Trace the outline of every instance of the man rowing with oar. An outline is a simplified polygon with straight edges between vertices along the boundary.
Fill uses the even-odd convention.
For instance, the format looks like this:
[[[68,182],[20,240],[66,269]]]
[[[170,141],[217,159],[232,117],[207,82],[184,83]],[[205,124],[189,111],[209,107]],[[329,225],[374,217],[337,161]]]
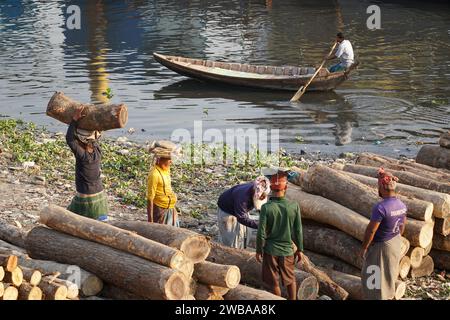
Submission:
[[[344,71],[350,67],[354,62],[354,55],[353,48],[349,40],[346,40],[341,32],[339,32],[336,37],[336,42],[338,43],[338,47],[335,52],[327,57],[326,60],[331,60],[338,59],[341,61],[334,65],[329,68],[329,72],[333,73],[334,72]]]

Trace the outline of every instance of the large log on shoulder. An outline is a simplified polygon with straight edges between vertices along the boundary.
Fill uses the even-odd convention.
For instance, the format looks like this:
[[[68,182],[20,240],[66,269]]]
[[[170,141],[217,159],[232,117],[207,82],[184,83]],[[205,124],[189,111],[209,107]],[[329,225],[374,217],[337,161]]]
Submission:
[[[430,190],[420,188],[400,183],[397,183],[397,193],[402,196],[419,199],[425,201],[433,203],[433,216],[439,218],[444,218],[450,216],[450,195]],[[376,188],[378,183],[376,178],[369,177],[364,175],[357,174],[345,171],[342,171],[347,175],[360,182],[366,185],[371,187]]]
[[[40,211],[40,222],[55,230],[57,230],[76,237],[106,245],[141,257],[153,262],[175,269],[180,270],[185,260],[184,254],[178,250],[141,236],[134,233],[102,222],[78,215],[58,206],[51,205]]]
[[[430,251],[430,255],[432,258],[434,262],[435,267],[442,270],[450,271],[450,252],[446,251],[436,250],[438,249],[434,249]]]
[[[139,221],[118,221],[116,222],[112,222],[113,225],[119,228],[135,232],[144,237],[180,250],[194,263],[198,263],[204,261],[210,252],[210,240],[208,237],[184,228],[179,228],[169,225]]]
[[[450,149],[444,148],[439,146],[429,145],[424,145],[419,151],[416,157],[416,162],[428,165],[434,167],[439,168],[450,169]]]
[[[389,170],[405,171],[427,178],[431,178],[435,179],[439,181],[445,181],[450,179],[450,172],[444,172],[444,170],[439,169],[429,166],[411,161],[403,160],[398,160],[391,158],[374,154],[368,153],[361,153],[358,157],[355,164],[365,166],[378,167],[376,168],[382,167]]]
[[[240,271],[238,267],[234,265],[227,265],[214,263],[206,261],[206,262],[197,263],[194,267],[194,272],[193,276],[199,281],[205,284],[213,285],[221,287],[231,288],[235,288],[239,284],[241,277]]]
[[[58,273],[60,279],[67,280],[75,282],[80,289],[82,296],[95,296],[103,289],[103,281],[95,275],[75,265],[64,264],[53,261],[34,259],[20,256],[19,259],[19,265],[28,269],[35,270],[39,270],[43,274],[48,275]]]
[[[18,247],[24,248],[25,244],[25,240],[26,234],[23,230],[16,227],[6,221],[7,220],[0,219],[0,239]]]
[[[253,288],[243,285],[238,285],[237,287],[230,290],[224,297],[225,300],[286,300],[283,298],[266,291]]]
[[[64,92],[56,92],[49,101],[46,112],[47,115],[56,119],[64,123],[69,124],[72,120],[73,115],[77,107],[84,106],[83,114],[86,115],[78,121],[78,127],[87,130],[95,130],[102,131],[119,128],[123,128],[126,124],[128,120],[128,112],[126,104],[105,104],[101,105],[85,104],[76,101],[64,95]]]
[[[241,282],[258,288],[262,287],[262,265],[256,261],[255,254],[249,251],[224,246],[215,242],[211,242],[211,251],[207,259],[209,261],[220,264],[226,264],[235,265],[240,268],[241,278]],[[312,300],[316,299],[319,288],[318,282],[316,278],[307,272],[296,270],[295,273],[297,284],[298,292],[297,296],[298,300]]]
[[[116,286],[124,288],[137,295],[145,298],[159,300],[179,300],[187,295],[189,288],[189,283],[185,276],[180,272],[160,265],[131,254],[100,244],[82,239],[43,227],[35,227],[28,234],[26,242],[27,250],[32,258],[43,259],[50,259],[58,262],[77,265],[95,274],[104,280]]]
[[[375,190],[338,171],[322,165],[315,165],[309,169],[302,179],[302,188],[309,192],[317,194],[329,199],[337,202],[369,218],[371,217],[371,213],[372,207],[381,200]],[[406,224],[404,236],[410,241],[412,245],[417,246],[426,247],[431,241],[433,233],[433,224],[408,218]]]
[[[425,189],[437,191],[438,192],[450,194],[450,183],[445,182],[446,180],[441,181],[437,181],[433,179],[427,178],[408,172],[395,170],[391,170],[390,172],[399,178],[399,182],[409,185]],[[343,170],[354,173],[376,178],[378,172],[378,168],[374,167],[370,167],[357,165],[346,164],[348,165],[344,165]]]

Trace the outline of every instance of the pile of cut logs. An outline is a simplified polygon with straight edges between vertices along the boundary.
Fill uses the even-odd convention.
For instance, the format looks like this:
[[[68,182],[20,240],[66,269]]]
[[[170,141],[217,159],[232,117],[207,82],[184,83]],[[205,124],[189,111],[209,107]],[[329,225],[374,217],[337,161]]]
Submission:
[[[396,298],[402,297],[405,292],[405,284],[402,280],[410,276],[414,278],[429,275],[433,272],[435,266],[439,269],[450,270],[450,232],[450,171],[436,168],[409,161],[398,160],[362,152],[354,165],[335,163],[330,167],[322,165],[313,165],[307,171],[295,168],[299,175],[295,182],[288,187],[287,198],[298,201],[301,210],[306,253],[314,264],[318,266],[343,288],[348,291],[352,299],[362,298],[360,272],[363,262],[358,254],[360,250],[365,230],[369,222],[372,207],[380,200],[377,190],[377,168],[382,167],[391,172],[399,178],[397,189],[400,198],[408,207],[406,228],[403,237],[402,258],[400,262],[400,278],[397,282]]]

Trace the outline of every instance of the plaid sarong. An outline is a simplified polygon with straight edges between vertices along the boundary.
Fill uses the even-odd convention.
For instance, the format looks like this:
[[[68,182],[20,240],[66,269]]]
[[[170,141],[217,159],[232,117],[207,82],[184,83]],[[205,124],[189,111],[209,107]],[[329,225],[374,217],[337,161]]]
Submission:
[[[68,207],[68,210],[77,214],[94,219],[98,219],[100,216],[109,214],[108,213],[107,198],[105,193],[106,192],[102,191],[93,195],[83,195],[77,194],[72,200],[72,201]]]

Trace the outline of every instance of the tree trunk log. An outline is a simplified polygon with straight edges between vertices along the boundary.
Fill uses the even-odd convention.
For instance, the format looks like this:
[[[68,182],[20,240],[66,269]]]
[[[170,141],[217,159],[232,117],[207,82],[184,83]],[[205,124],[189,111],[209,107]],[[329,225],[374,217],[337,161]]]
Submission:
[[[439,181],[445,181],[450,179],[450,173],[443,172],[443,171],[430,166],[425,165],[410,161],[402,160],[396,160],[392,158],[384,157],[375,154],[365,153],[361,153],[356,161],[356,165],[360,165],[374,167],[382,167],[389,170],[406,171],[423,177],[428,179],[431,177]]]
[[[442,148],[445,148],[450,149],[450,131],[446,131],[448,132],[445,132],[440,135],[439,144]]]
[[[435,218],[434,232],[444,236],[445,237],[449,235],[450,233],[450,218],[441,219],[437,218],[436,220]]]
[[[433,249],[432,251],[431,249],[430,255],[432,258],[434,262],[435,267],[442,270],[450,271],[450,252]]]
[[[323,270],[330,276],[330,278],[334,281],[340,286],[346,290],[349,294],[349,298],[353,300],[362,300],[364,299],[362,287],[361,277],[337,271],[330,269],[327,270]]]
[[[408,256],[404,256],[400,261],[399,266],[399,275],[401,279],[406,279],[408,275],[411,268],[411,264],[410,259]]]
[[[396,289],[394,298],[397,300],[399,300],[405,295],[406,291],[406,283],[400,280],[396,280],[396,284],[395,285]]]
[[[411,267],[414,268],[418,268],[422,263],[424,255],[425,250],[423,248],[419,247],[412,247],[408,252],[408,254],[407,254],[410,259]]]
[[[23,282],[19,288],[19,292],[18,299],[21,300],[42,300],[42,296],[43,296],[42,290],[38,287],[34,286],[31,284],[27,282]]]
[[[139,256],[155,263],[175,269],[180,270],[185,260],[184,254],[180,251],[157,242],[138,235],[137,234],[102,222],[78,215],[58,206],[51,205],[40,212],[40,222],[54,229],[76,237],[106,245],[113,248]]]
[[[227,247],[215,242],[211,242],[211,251],[207,259],[209,261],[220,264],[228,264],[235,265],[240,269],[241,277],[241,282],[257,287],[262,287],[262,265],[256,261],[255,254],[246,250],[244,250]],[[312,300],[316,299],[319,287],[317,280],[314,276],[304,271],[296,270],[295,273],[298,291],[297,300]]]
[[[49,101],[46,112],[47,115],[69,125],[72,120],[72,118],[77,107],[82,106],[84,107],[83,113],[85,116],[79,120],[78,127],[87,130],[95,130],[102,131],[119,128],[123,128],[126,124],[128,120],[128,112],[126,104],[114,104],[102,105],[84,104],[71,99],[60,92],[56,92]]]
[[[26,233],[22,230],[10,224],[6,221],[2,219],[0,219],[0,239],[5,241],[9,243],[10,244],[23,248],[25,247],[25,241]]]
[[[322,165],[315,165],[309,169],[303,178],[303,183],[302,188],[308,192],[317,194],[329,199],[337,202],[363,215],[370,219],[372,207],[381,200],[376,190],[365,185],[339,171],[333,169]],[[408,207],[408,216],[420,217],[422,221],[426,219],[430,220],[433,212],[432,204],[427,202],[420,202],[430,204],[425,207],[420,206],[419,200],[410,200],[410,202],[415,202],[415,205],[405,203]],[[355,202],[355,196],[359,198]]]
[[[283,298],[278,296],[271,293],[267,291],[260,290],[243,285],[238,285],[237,287],[230,290],[224,297],[225,300],[286,300]]]
[[[450,195],[430,190],[420,188],[404,184],[397,183],[397,190],[398,194],[404,197],[416,198],[425,201],[433,203],[433,216],[439,218],[444,218],[450,216]],[[345,171],[342,171],[347,175],[360,182],[366,185],[371,187],[376,188],[378,183],[377,179],[363,175],[358,174]]]
[[[233,265],[226,265],[218,264],[210,262],[203,262],[195,265],[194,276],[199,281],[206,284],[215,285],[220,287],[233,288],[237,287],[240,281],[241,276],[240,271],[238,267]]]
[[[189,285],[187,279],[182,273],[157,264],[125,252],[103,245],[81,239],[42,227],[36,227],[28,234],[26,243],[28,252],[32,258],[49,259],[64,263],[71,263],[79,266],[97,275],[106,281],[140,296],[150,299],[170,299],[177,300],[187,295]]]
[[[40,281],[39,287],[44,295],[44,299],[47,300],[65,300],[67,299],[68,291],[67,287],[65,285],[58,283],[56,283],[48,278],[44,277],[41,282]]]
[[[450,194],[450,184],[448,183],[436,181],[432,179],[428,179],[409,172],[400,171],[394,170],[389,171],[394,175],[398,177],[401,183],[425,189]],[[378,168],[373,167],[369,167],[358,165],[345,165],[343,168],[344,171],[360,174],[375,178],[377,177]]]
[[[42,279],[42,274],[40,271],[31,269],[22,266],[19,268],[21,268],[23,275],[23,279],[31,285],[33,286],[37,286],[40,282]]]
[[[3,281],[9,283],[13,284],[14,286],[18,287],[22,284],[23,280],[23,275],[22,270],[18,267],[15,268],[15,269],[11,271],[7,271],[5,274]]]
[[[184,253],[186,257],[190,259],[195,264],[206,260],[211,248],[210,239],[207,237],[184,228],[179,228],[168,225],[138,221],[120,221],[116,222],[112,222],[113,225],[119,228],[135,232],[144,237],[174,248],[178,249]]]
[[[132,293],[124,289],[120,288],[108,283],[105,283],[101,292],[100,295],[102,297],[115,300],[146,300],[146,299],[142,297]]]
[[[41,260],[19,257],[19,264],[20,266],[38,270],[42,273],[47,275],[57,273],[61,274],[57,277],[61,279],[75,282],[80,289],[83,296],[94,296],[101,292],[103,285],[103,281],[95,275],[77,266],[73,265],[63,264],[52,261]]]
[[[429,255],[429,254],[432,249],[433,242],[432,244],[432,242],[425,248],[424,249],[424,256]],[[434,238],[434,235],[433,236]]]
[[[8,284],[5,284],[3,293],[2,300],[17,300],[18,298],[19,292],[17,288],[12,285]]]
[[[0,300],[3,296],[3,292],[4,294],[5,287],[3,283],[3,282],[0,281]]]
[[[5,254],[0,254],[0,265],[4,267],[5,271],[11,272],[17,268],[18,264],[18,260],[17,256],[13,255]]]
[[[214,291],[207,285],[198,282],[197,287],[194,296],[196,300],[224,300],[223,296]]]
[[[432,274],[434,270],[434,264],[433,259],[429,256],[425,256],[423,259],[422,264],[418,267],[416,268],[412,267],[410,273],[412,278],[422,277],[424,276],[428,276]]]
[[[364,261],[359,257],[358,253],[361,248],[362,243],[341,231],[328,228],[310,225],[303,223],[303,235],[304,247],[311,251],[340,259],[361,270]]]
[[[436,234],[435,232],[433,239],[433,248],[436,249],[444,251],[450,251],[450,237],[445,237],[439,234]]]
[[[0,266],[0,282],[4,279],[5,273],[3,266]]]
[[[43,281],[46,281],[50,283],[53,283],[64,286],[67,288],[67,298],[70,299],[75,299],[78,297],[79,293],[79,289],[77,285],[73,282],[57,278],[55,278],[51,276],[47,276],[43,278]]]
[[[361,276],[361,270],[345,262],[338,259],[323,255],[307,250],[305,250],[305,254],[316,266],[321,268],[330,269],[344,273],[349,274],[356,276]]]
[[[439,147],[441,146],[427,145],[423,145],[419,151],[416,157],[416,162],[438,168],[450,169],[450,149]]]
[[[189,279],[193,276],[194,270],[194,263],[188,259],[184,259],[184,261],[177,271],[179,271],[183,273],[187,279]]]

